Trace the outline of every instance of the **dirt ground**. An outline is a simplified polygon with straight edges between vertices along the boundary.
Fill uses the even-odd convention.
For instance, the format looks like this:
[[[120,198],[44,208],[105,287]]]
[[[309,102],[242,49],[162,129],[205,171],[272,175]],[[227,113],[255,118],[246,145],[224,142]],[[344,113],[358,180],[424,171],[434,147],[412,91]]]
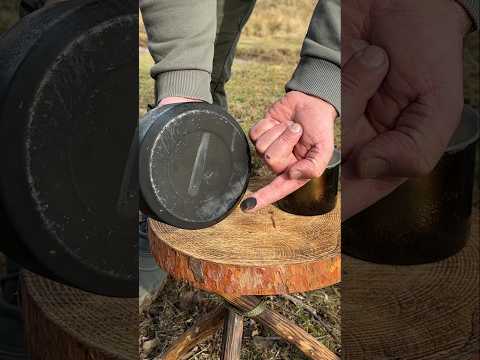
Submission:
[[[170,279],[156,301],[142,316],[140,327],[141,359],[154,359],[173,341],[185,331],[192,326],[197,319],[213,309],[221,300],[213,295],[192,288],[187,284],[174,281]],[[322,290],[311,292],[307,294],[298,294],[287,297],[266,297],[268,307],[274,309],[301,326],[333,351],[340,355],[340,291],[336,285]],[[306,359],[303,354],[271,332],[265,329],[254,320],[250,319],[245,322],[242,355],[242,360],[258,360],[282,359],[289,360]],[[218,331],[214,338],[199,345],[188,354],[184,359],[212,360],[220,358],[221,340],[221,331]]]

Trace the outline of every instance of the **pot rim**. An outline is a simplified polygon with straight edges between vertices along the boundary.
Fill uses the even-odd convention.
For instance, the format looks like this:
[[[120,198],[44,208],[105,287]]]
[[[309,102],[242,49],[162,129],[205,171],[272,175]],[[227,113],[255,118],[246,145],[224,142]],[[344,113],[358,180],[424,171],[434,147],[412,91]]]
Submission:
[[[337,166],[341,163],[341,152],[338,148],[334,148],[331,159],[330,160],[327,166],[327,169],[331,169]]]
[[[461,151],[478,140],[480,135],[480,117],[478,112],[474,108],[469,105],[465,105],[463,109],[462,117],[460,123],[454,133],[445,152],[448,153],[453,153]]]

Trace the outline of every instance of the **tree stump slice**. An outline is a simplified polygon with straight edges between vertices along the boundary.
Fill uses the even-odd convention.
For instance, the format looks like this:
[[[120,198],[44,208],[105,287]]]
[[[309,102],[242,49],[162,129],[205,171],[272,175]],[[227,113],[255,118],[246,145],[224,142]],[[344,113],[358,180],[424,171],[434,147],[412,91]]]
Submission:
[[[341,221],[340,200],[336,208],[328,214],[310,217],[287,214],[273,205],[253,214],[245,214],[238,207],[222,222],[207,229],[195,230],[183,230],[151,220],[149,222],[149,235],[152,252],[160,266],[175,278],[187,281],[197,288],[216,293],[239,295],[271,295],[310,291],[332,285],[340,281],[341,274],[340,263],[340,225]],[[264,184],[260,181],[252,180],[246,196]]]
[[[369,263],[346,256],[342,260],[343,273],[342,292],[342,343],[344,359],[409,359],[441,360],[474,359],[473,354],[479,354],[479,238],[478,209],[472,213],[472,225],[470,238],[466,247],[456,255],[436,263],[411,266],[392,266]]]
[[[62,360],[66,359],[87,360],[138,360],[138,298],[126,299],[103,297],[78,290],[55,282],[26,271],[22,273],[21,296],[24,317],[26,344],[32,360]]]

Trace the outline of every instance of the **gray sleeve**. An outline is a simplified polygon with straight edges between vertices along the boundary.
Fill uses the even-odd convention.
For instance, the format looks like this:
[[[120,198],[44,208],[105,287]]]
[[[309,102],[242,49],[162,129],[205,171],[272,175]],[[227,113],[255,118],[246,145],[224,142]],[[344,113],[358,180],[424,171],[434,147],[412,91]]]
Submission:
[[[339,114],[341,113],[341,0],[320,0],[315,9],[301,52],[301,58],[292,78],[286,85],[286,90],[297,90],[323,99],[333,105]]]
[[[190,97],[212,102],[210,86],[216,31],[216,0],[140,0],[140,7],[148,37],[148,46],[155,63],[151,70],[151,76],[156,79],[157,97],[158,102],[165,97],[174,96]]]
[[[461,5],[463,6],[470,16],[474,25],[474,30],[478,30],[480,25],[479,20],[480,15],[479,14],[479,0],[458,0]]]

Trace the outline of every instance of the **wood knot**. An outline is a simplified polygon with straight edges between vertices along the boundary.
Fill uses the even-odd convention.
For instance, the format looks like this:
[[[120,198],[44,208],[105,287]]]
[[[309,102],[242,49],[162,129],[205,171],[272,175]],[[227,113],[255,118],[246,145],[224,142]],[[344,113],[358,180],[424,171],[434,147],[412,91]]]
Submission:
[[[201,261],[198,260],[193,258],[189,258],[189,264],[190,270],[191,270],[196,281],[199,282],[203,283],[204,278],[203,267]]]

